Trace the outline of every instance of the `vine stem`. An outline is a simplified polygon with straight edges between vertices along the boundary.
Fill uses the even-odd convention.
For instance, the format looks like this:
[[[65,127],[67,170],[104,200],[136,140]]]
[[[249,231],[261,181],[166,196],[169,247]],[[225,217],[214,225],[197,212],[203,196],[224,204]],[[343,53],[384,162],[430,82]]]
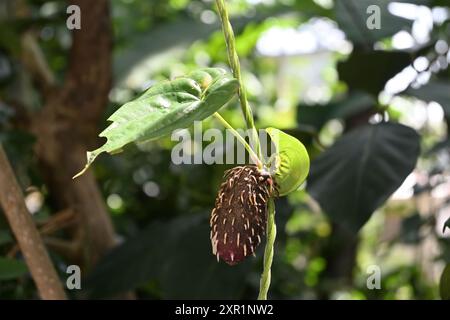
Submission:
[[[242,80],[239,59],[237,54],[234,33],[229,18],[228,12],[224,0],[215,0],[221,21],[222,29],[225,39],[229,63],[234,76],[238,81],[239,85],[238,92],[241,108],[243,113],[247,128],[251,130],[252,134],[251,139],[251,145],[255,147],[259,159],[262,159],[261,155],[261,151],[258,133],[255,126],[252,110],[248,102],[245,88]]]
[[[242,80],[239,59],[237,54],[234,34],[224,0],[215,0],[222,25],[222,30],[224,35],[227,49],[228,58],[234,77],[238,80],[239,86],[238,91],[241,108],[243,113],[247,128],[251,130],[252,134],[250,140],[252,146],[255,146],[258,160],[262,158],[260,143],[257,131],[254,122],[252,110],[248,103],[245,88]],[[268,202],[267,236],[264,258],[263,272],[261,276],[260,287],[260,291],[258,297],[259,300],[266,300],[268,291],[270,286],[271,276],[271,267],[273,259],[274,245],[276,236],[275,213],[275,207],[273,198],[270,198]],[[245,141],[238,133],[238,136],[245,142],[244,146],[248,146]],[[228,125],[232,133],[237,132]]]
[[[275,209],[274,198],[270,198],[268,202],[268,207],[267,230],[267,236],[264,257],[264,261],[263,272],[261,276],[260,283],[260,289],[258,297],[258,300],[267,300],[267,294],[270,286],[271,280],[271,268],[273,259],[274,251],[274,246],[276,235],[275,213]]]
[[[237,138],[239,142],[241,142],[249,154],[253,161],[257,166],[260,170],[261,168],[262,170],[263,164],[257,155],[250,146],[244,138],[218,113],[217,112],[213,115]]]

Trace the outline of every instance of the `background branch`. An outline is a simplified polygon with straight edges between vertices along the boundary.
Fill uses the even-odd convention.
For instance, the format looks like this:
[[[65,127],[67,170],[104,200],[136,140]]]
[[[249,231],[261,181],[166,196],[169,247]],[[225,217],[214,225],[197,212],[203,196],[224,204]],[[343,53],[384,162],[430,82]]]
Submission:
[[[65,293],[52,263],[38,231],[35,226],[31,216],[27,209],[24,201],[22,192],[15,177],[7,157],[1,145],[0,146],[0,202],[10,226],[18,242],[34,281],[42,299],[66,299]]]
[[[28,31],[23,34],[21,41],[22,41],[22,60],[27,68],[30,72],[37,83],[42,89],[45,93],[55,86],[55,76],[51,70],[45,57],[39,45],[33,32],[32,31]]]

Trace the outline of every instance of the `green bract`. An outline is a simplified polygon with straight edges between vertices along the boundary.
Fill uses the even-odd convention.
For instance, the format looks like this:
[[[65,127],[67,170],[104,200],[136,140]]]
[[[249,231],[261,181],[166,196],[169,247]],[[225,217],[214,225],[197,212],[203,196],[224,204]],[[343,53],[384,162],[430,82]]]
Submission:
[[[113,154],[121,151],[124,146],[130,143],[157,139],[169,134],[174,130],[189,127],[195,120],[200,121],[210,116],[231,100],[237,91],[238,83],[234,78],[223,69],[215,68],[208,68],[195,71],[183,77],[157,84],[151,87],[138,98],[123,105],[113,114],[108,118],[112,123],[99,136],[107,138],[107,142],[100,148],[87,153],[87,163],[85,168],[78,174],[74,178],[84,173],[99,154],[106,152]]]
[[[307,151],[303,144],[297,139],[275,128],[267,128],[266,131],[269,135],[276,148],[275,169],[275,175],[274,179],[278,186],[279,197],[280,196],[286,195],[295,190],[304,182],[309,173],[310,161]]]

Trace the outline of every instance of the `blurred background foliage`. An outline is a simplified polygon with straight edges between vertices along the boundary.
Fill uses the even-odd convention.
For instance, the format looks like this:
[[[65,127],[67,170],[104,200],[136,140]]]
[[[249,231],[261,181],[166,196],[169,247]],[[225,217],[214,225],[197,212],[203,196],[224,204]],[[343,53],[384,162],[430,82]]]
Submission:
[[[447,134],[450,115],[449,41],[450,35],[450,2],[436,0],[229,0],[228,4],[243,70],[243,76],[258,127],[278,127],[301,139],[312,157],[311,174],[305,186],[287,197],[277,200],[277,236],[270,298],[282,299],[438,299],[441,274],[450,260],[450,230],[443,227],[450,217],[450,145]],[[233,268],[217,262],[210,249],[208,219],[226,165],[174,165],[171,161],[171,148],[177,143],[168,138],[131,147],[118,156],[102,156],[93,169],[111,216],[120,244],[93,269],[83,272],[82,290],[70,293],[73,298],[97,297],[104,298],[135,290],[137,298],[256,298],[262,264],[262,252]],[[121,105],[157,81],[182,75],[196,68],[214,66],[227,67],[226,50],[213,0],[111,0],[110,4],[114,36],[113,63],[114,81],[99,132],[107,125],[106,118]],[[10,17],[14,1],[1,1],[0,6],[0,141],[4,144],[25,192],[27,206],[38,224],[53,215],[51,198],[33,154],[34,136],[21,128],[15,103],[34,111],[42,107],[42,97],[21,62],[21,34],[31,27],[38,34],[38,41],[53,73],[62,82],[67,65],[71,36],[65,25],[66,1],[28,0],[29,17]],[[36,291],[4,218],[0,214],[0,298],[34,298]],[[220,112],[235,127],[245,127],[237,101],[236,99]],[[381,9],[381,30],[368,30],[366,7],[376,3]],[[370,265],[378,265],[382,271],[381,290],[368,290],[366,283]],[[51,255],[63,279],[69,260],[50,249]],[[203,122],[203,129],[220,126],[213,118]],[[67,236],[61,229],[56,234],[63,238]],[[448,291],[448,281],[440,286]],[[450,277],[448,268],[443,280]]]

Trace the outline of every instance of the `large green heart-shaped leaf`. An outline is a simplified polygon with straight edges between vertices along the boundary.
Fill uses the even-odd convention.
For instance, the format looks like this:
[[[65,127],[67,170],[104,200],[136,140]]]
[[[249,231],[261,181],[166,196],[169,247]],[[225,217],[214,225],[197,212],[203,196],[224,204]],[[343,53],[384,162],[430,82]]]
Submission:
[[[297,120],[300,125],[305,125],[310,126],[318,131],[320,131],[326,122],[332,119],[345,119],[366,111],[373,109],[376,105],[376,101],[372,95],[362,91],[352,91],[345,96],[337,99],[326,104],[307,105],[303,104],[298,105]]]
[[[399,124],[391,123],[382,123],[375,125],[367,125],[349,132],[339,139],[335,144],[312,161],[311,170],[307,184],[307,189],[311,196],[317,200],[326,214],[335,222],[346,227],[349,231],[357,232],[368,220],[374,211],[384,203],[388,198],[401,184],[414,168],[420,151],[419,135],[413,129]]]
[[[275,180],[277,184],[279,196],[284,196],[297,189],[304,181],[309,173],[310,161],[307,151],[303,144],[297,139],[275,128],[267,128],[266,130],[275,146],[276,151],[275,166]]]
[[[157,139],[171,133],[174,130],[189,127],[195,120],[200,121],[210,116],[233,98],[237,91],[238,83],[234,78],[223,69],[215,68],[208,68],[195,71],[186,76],[154,85],[136,99],[124,104],[113,114],[109,118],[113,123],[102,132],[99,136],[107,138],[107,142],[100,148],[87,153],[87,166],[76,177],[84,173],[99,154],[106,152],[113,154],[121,151],[124,146],[130,143]]]
[[[350,89],[359,90],[367,92],[377,97],[379,93],[383,90],[387,82],[411,63],[411,55],[405,52],[391,51],[365,51],[355,49],[351,54],[347,60],[339,62],[337,66],[339,79],[347,84]]]

